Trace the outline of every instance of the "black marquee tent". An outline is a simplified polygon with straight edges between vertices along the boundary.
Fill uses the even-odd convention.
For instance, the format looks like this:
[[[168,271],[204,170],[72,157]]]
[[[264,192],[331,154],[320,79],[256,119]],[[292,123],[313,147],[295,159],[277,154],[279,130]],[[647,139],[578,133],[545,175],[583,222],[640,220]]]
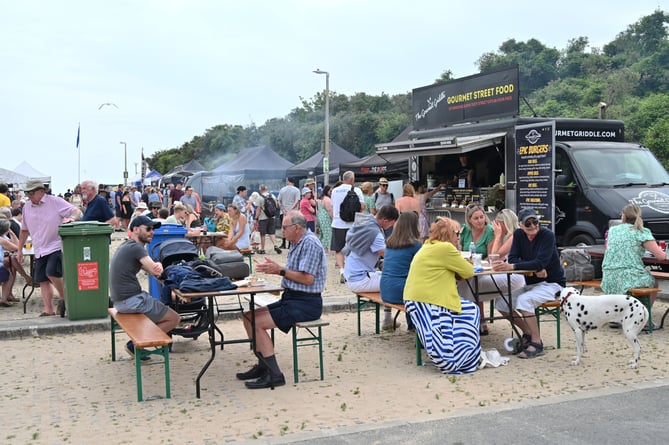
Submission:
[[[266,145],[242,149],[235,157],[210,171],[199,172],[189,178],[187,185],[192,185],[205,201],[215,200],[223,202],[227,202],[232,199],[239,185],[244,185],[251,191],[256,191],[261,184],[265,184],[272,190],[276,191],[285,184],[286,172],[293,164],[279,155]]]
[[[323,153],[319,151],[307,159],[287,170],[287,176],[298,178],[323,174]],[[359,158],[335,143],[331,142],[330,145],[329,168],[332,177],[332,171],[338,169],[340,164],[356,162],[360,160]]]

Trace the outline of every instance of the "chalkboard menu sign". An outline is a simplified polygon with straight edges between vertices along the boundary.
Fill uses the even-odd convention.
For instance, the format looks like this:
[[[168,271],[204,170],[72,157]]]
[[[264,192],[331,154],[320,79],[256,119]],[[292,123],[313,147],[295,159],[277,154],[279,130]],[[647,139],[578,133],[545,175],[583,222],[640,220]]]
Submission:
[[[555,121],[515,127],[516,155],[516,200],[519,212],[522,208],[533,208],[539,216],[540,221],[543,226],[554,230],[554,201],[553,178],[555,135]]]

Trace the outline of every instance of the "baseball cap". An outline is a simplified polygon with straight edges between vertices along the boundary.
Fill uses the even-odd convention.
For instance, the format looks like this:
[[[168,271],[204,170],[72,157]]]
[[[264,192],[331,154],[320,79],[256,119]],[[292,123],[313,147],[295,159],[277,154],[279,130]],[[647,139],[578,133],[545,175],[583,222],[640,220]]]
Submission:
[[[162,203],[161,203],[157,201],[154,201],[150,203],[150,207],[153,208],[158,208],[158,209],[162,207]]]
[[[144,215],[139,215],[132,220],[129,227],[131,231],[136,227],[143,226],[151,227],[154,229],[158,228],[162,225],[160,221],[155,221]]]
[[[524,224],[528,219],[533,218],[537,219],[538,221],[538,217],[534,209],[530,208],[524,208],[519,211],[518,216],[519,220]]]
[[[221,203],[220,203],[216,205],[215,208],[223,211],[227,211],[227,209],[225,205]]]
[[[381,177],[379,180],[379,184],[388,184],[388,180],[384,177]]]
[[[26,186],[24,190],[26,192],[30,192],[41,188],[42,189],[46,189],[46,188],[43,182],[38,180],[29,180],[26,185]]]
[[[307,187],[303,187],[305,188],[302,188],[301,194],[304,195],[311,192],[311,189]]]

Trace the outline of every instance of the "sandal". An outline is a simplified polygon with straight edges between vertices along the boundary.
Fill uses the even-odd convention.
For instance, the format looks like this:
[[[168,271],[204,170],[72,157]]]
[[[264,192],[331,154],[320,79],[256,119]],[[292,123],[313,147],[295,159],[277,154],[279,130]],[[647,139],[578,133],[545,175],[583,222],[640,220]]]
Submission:
[[[55,315],[55,313],[42,312],[39,316],[40,317],[56,316]]]
[[[265,250],[258,250],[258,254],[266,254]]]
[[[14,306],[10,303],[5,301],[0,301],[0,307],[11,307]]]
[[[521,341],[522,350],[523,349],[525,349],[531,342],[532,339],[530,334],[522,334]]]
[[[543,343],[536,343],[530,341],[527,346],[525,350],[524,350],[517,356],[522,359],[529,359],[534,358],[543,354],[544,350]],[[530,346],[534,348],[534,350],[530,350],[528,349]]]
[[[282,250],[278,247],[275,246],[274,249],[277,254],[281,254],[282,252]]]

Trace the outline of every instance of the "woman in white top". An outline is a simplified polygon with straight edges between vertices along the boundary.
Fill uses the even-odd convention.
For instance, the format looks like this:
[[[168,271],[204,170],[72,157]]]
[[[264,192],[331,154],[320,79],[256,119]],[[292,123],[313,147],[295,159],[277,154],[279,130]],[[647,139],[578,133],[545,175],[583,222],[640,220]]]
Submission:
[[[246,218],[235,204],[230,204],[228,207],[228,213],[231,219],[229,235],[224,247],[229,250],[244,250],[250,248],[250,230]]]

